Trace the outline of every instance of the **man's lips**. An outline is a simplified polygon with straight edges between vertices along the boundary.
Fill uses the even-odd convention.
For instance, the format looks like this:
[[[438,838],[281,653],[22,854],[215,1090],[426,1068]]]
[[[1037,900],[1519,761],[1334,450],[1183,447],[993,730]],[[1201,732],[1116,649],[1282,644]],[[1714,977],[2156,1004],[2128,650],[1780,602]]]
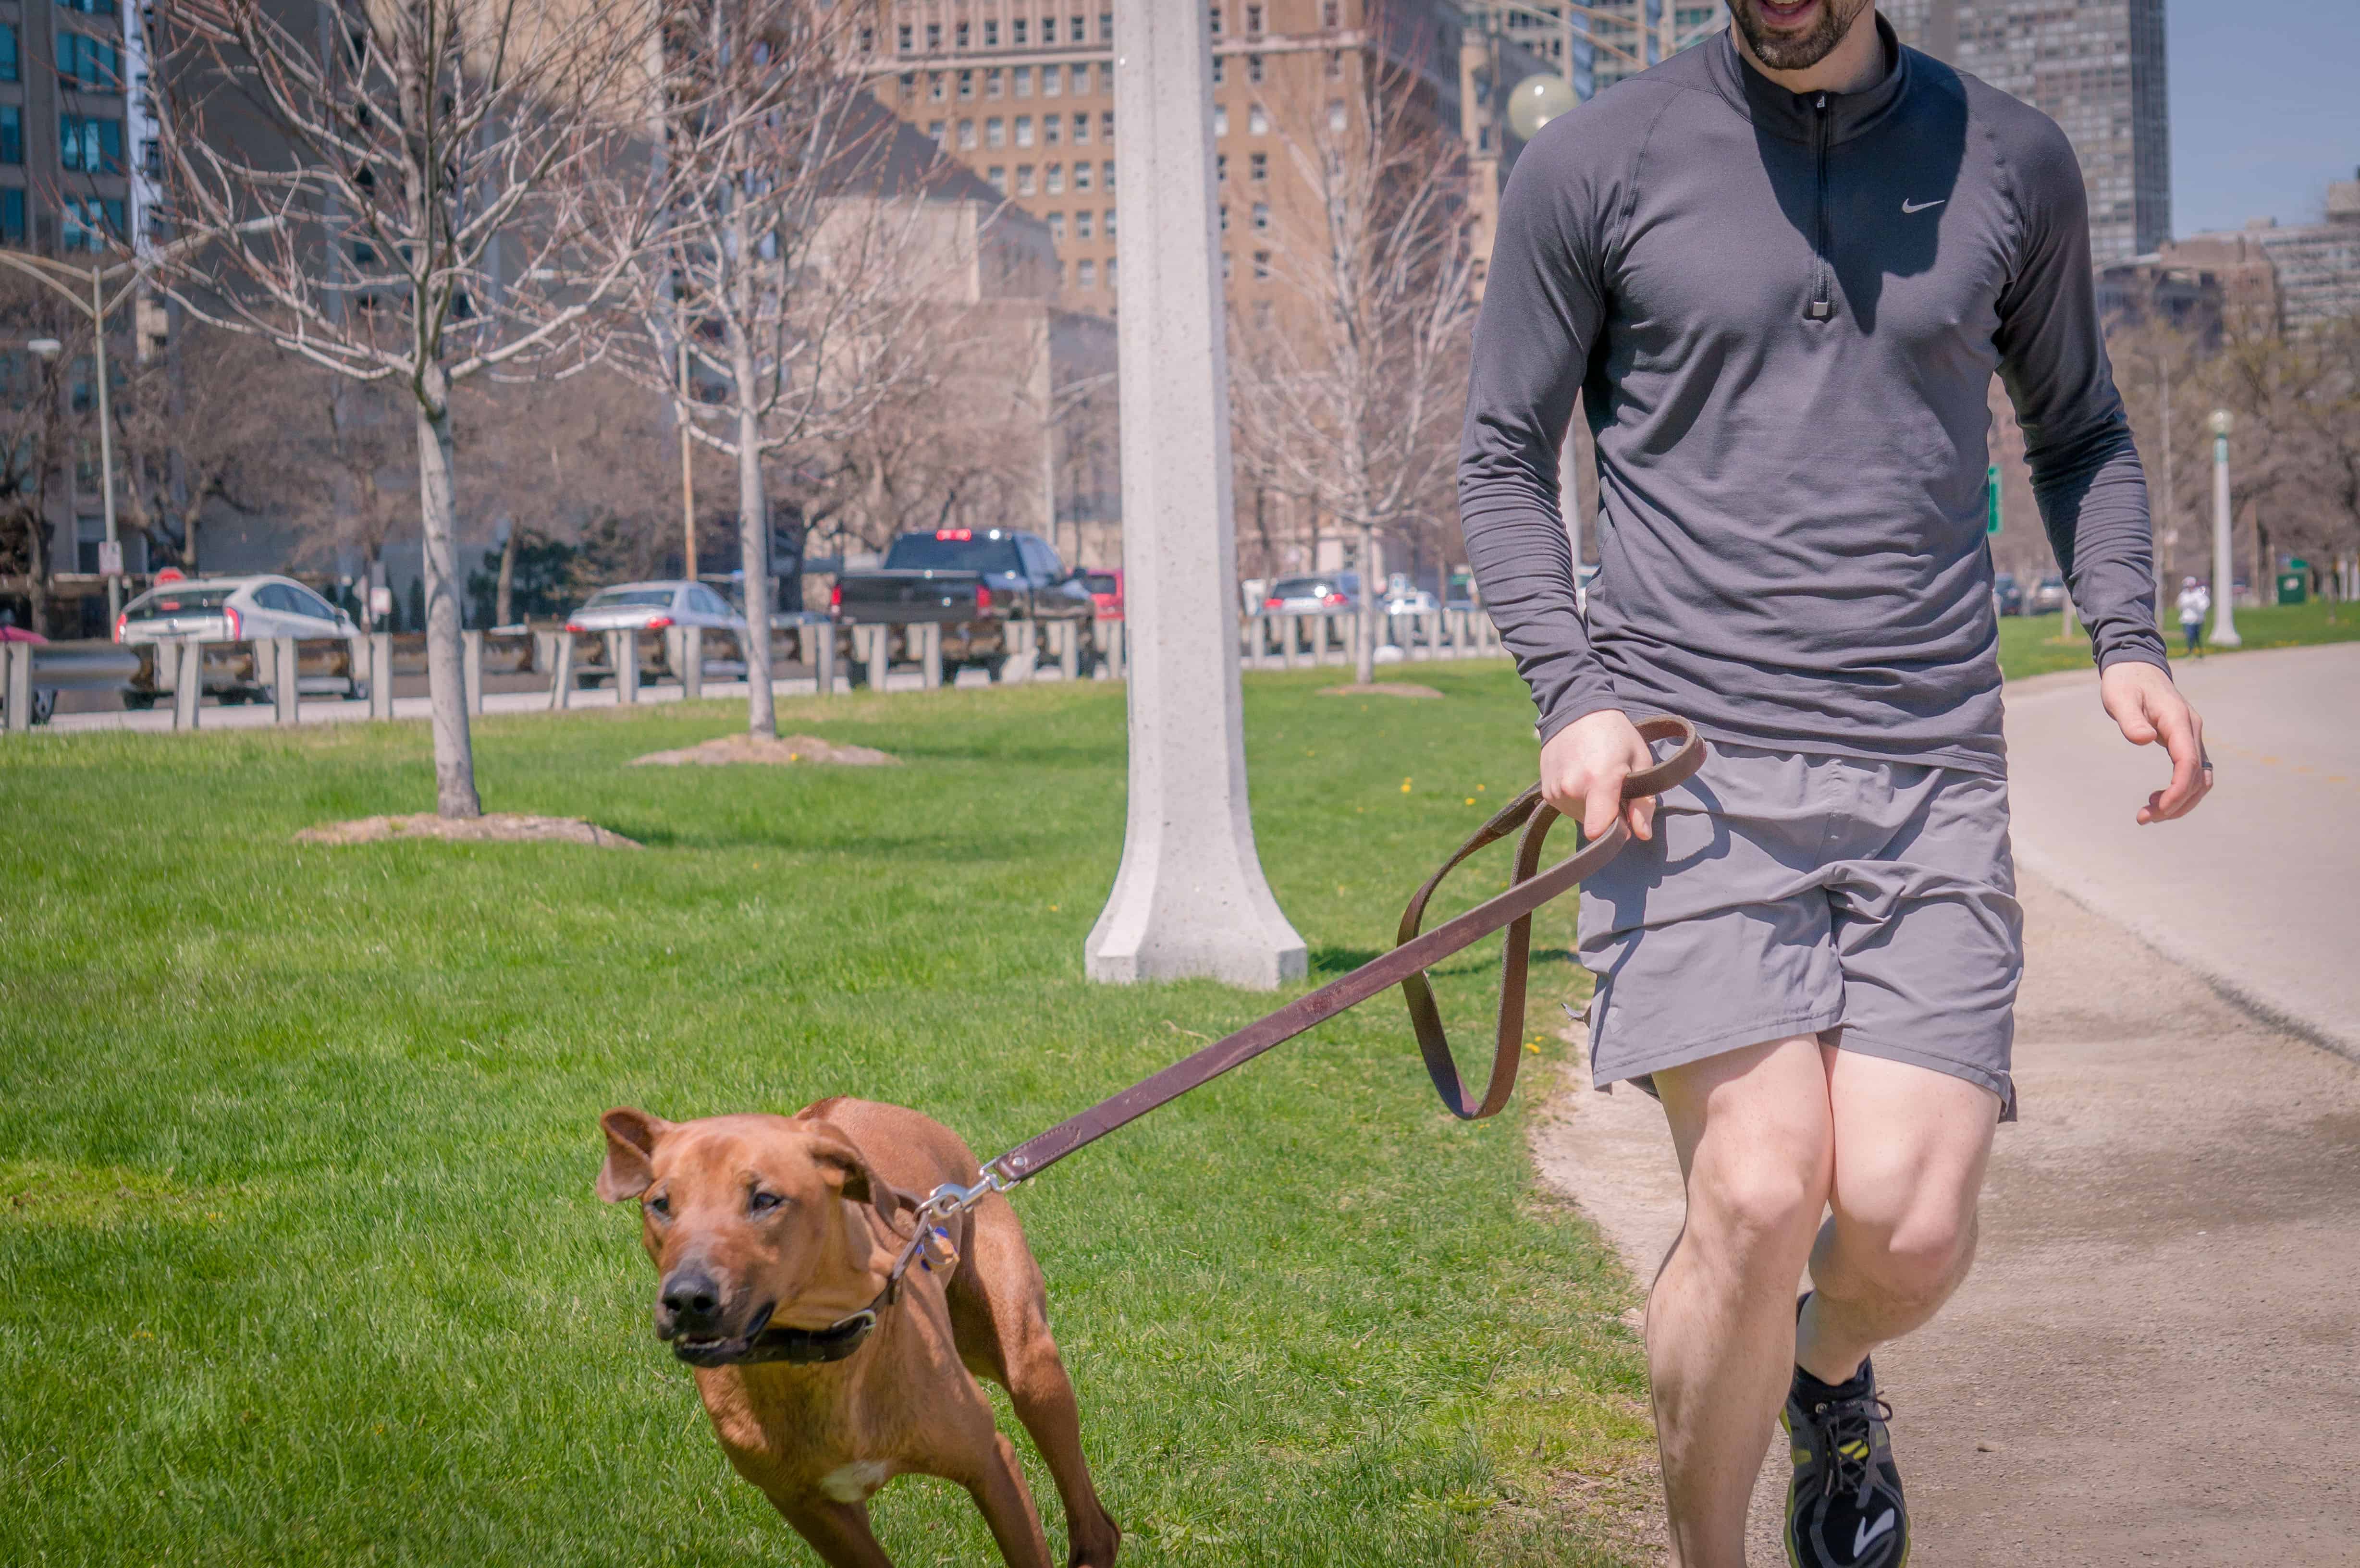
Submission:
[[[1757,12],[1765,21],[1781,27],[1792,27],[1805,20],[1818,5],[1819,0],[1794,0],[1788,4],[1781,4],[1776,0],[1755,0]]]

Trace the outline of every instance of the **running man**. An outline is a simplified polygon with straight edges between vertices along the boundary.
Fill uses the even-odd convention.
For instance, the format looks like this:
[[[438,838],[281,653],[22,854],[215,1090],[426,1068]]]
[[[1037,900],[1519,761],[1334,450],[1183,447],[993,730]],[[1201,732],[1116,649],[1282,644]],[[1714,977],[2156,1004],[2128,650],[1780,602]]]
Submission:
[[[1729,0],[1736,27],[1562,115],[1524,150],[1504,196],[1477,339],[1460,470],[1461,522],[1480,591],[1535,695],[1546,797],[1596,834],[1614,821],[1622,779],[1648,757],[1630,716],[1665,711],[1695,718],[1714,745],[1692,783],[1626,811],[1639,842],[1584,888],[1579,948],[1598,982],[1590,1025],[1594,1079],[1649,1088],[1665,1105],[1688,1185],[1687,1225],[1651,1289],[1646,1334],[1674,1551],[1681,1568],[1736,1568],[1752,1486],[1775,1416],[1792,1432],[1787,1546],[1803,1568],[1896,1568],[1909,1552],[1909,1519],[1868,1354],[1930,1319],[1967,1272],[1994,1125],[2016,1114],[2009,1055],[2020,960],[1983,495],[1988,390],[1997,373],[2017,409],[2046,528],[2093,643],[2104,707],[2128,741],[2169,751],[2171,781],[2136,810],[2141,823],[2182,816],[2208,789],[2198,718],[2172,686],[2153,604],[2147,494],[2096,320],[2081,171],[2059,127],[2023,103],[1899,44],[1867,0]],[[1557,454],[1578,394],[1598,443],[1602,566],[1582,615],[1557,501]]]
[[[2201,659],[2203,655],[2202,641],[2203,622],[2211,608],[2211,596],[2208,589],[2192,576],[2184,577],[2177,605],[2188,655]]]

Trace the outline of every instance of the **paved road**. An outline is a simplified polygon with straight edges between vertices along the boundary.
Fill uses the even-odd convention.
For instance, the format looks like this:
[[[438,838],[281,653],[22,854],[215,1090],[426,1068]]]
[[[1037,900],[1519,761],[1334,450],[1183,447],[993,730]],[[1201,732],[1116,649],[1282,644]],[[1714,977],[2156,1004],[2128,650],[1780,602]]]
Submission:
[[[2222,656],[2176,667],[2178,681],[2204,715],[2218,783],[2203,808],[2184,822],[2142,830],[2133,821],[2135,807],[2163,781],[2167,768],[2154,751],[2126,746],[2097,707],[2093,677],[2039,681],[2007,702],[2018,861],[2240,998],[2360,1058],[2360,964],[2353,961],[2360,924],[2360,643]]]

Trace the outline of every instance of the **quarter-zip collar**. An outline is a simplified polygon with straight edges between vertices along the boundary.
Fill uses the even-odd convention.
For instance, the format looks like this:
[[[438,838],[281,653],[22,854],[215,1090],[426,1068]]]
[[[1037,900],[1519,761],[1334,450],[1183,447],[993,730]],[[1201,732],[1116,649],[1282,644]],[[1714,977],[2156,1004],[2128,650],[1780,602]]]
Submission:
[[[1824,134],[1830,145],[1843,143],[1874,128],[1892,112],[1907,92],[1911,72],[1908,55],[1882,13],[1874,17],[1887,69],[1879,82],[1857,92],[1794,93],[1768,78],[1743,59],[1731,27],[1712,45],[1712,76],[1721,94],[1759,127],[1791,141],[1815,145]]]

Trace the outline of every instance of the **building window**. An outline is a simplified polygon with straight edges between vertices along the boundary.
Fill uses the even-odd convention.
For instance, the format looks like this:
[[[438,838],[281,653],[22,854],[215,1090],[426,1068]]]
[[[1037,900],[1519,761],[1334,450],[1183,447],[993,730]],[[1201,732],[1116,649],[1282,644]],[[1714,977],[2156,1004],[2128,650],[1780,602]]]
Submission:
[[[1017,47],[1025,47],[1028,43],[1029,19],[1022,17],[1018,17],[1011,20],[1011,37],[1012,44]]]
[[[1233,276],[1233,259],[1229,252],[1224,251],[1221,254],[1221,275],[1225,282],[1230,280]]]
[[[1080,289],[1093,290],[1097,288],[1097,267],[1094,259],[1085,258],[1079,261],[1077,267],[1077,281]]]
[[[900,78],[900,91],[904,101],[913,101],[917,95],[917,78],[915,72],[903,72]]]
[[[1105,266],[1106,286],[1110,292],[1118,288],[1118,258],[1110,256],[1107,260]]]
[[[1245,7],[1245,24],[1247,33],[1251,36],[1258,36],[1263,31],[1263,8],[1261,5],[1250,4]]]
[[[1229,130],[1229,117],[1227,106],[1223,104],[1216,104],[1214,111],[1214,129],[1216,136],[1225,136]]]
[[[1080,240],[1091,240],[1094,236],[1094,214],[1087,209],[1075,212],[1075,236]],[[1062,223],[1053,223],[1053,232],[1060,228]]]
[[[1062,142],[1063,121],[1061,116],[1053,114],[1044,116],[1043,126],[1044,143],[1053,146],[1058,145]]]
[[[118,174],[123,172],[122,121],[62,114],[60,118],[60,158],[63,169],[83,172]]]
[[[1065,238],[1065,218],[1062,212],[1053,212],[1047,216],[1046,222],[1052,243],[1062,245]],[[1020,191],[1023,187],[1030,174],[1030,166],[1019,166]]]
[[[1265,182],[1268,179],[1268,155],[1263,152],[1255,152],[1251,155],[1250,161],[1251,178],[1257,182]]]
[[[1249,116],[1249,134],[1255,136],[1266,135],[1270,128],[1267,112],[1263,105],[1258,103],[1251,106]]]
[[[1112,242],[1116,237],[1117,228],[1117,210],[1111,208],[1104,210],[1102,216],[1102,234],[1109,242]],[[1111,184],[1110,179],[1108,183]]]
[[[1020,147],[1031,147],[1033,144],[1033,124],[1031,115],[1024,115],[1014,118],[1014,145]],[[1022,176],[1020,171],[1020,189]]]
[[[1217,3],[1208,6],[1211,36],[1218,38],[1223,36],[1224,27],[1223,7]]]
[[[990,99],[1000,99],[1003,92],[1003,71],[995,68],[986,71],[986,96]]]
[[[1019,99],[1029,99],[1032,94],[1032,69],[1028,66],[1013,68],[1012,95]]]
[[[1266,201],[1256,201],[1252,207],[1252,223],[1256,231],[1267,233],[1270,228],[1270,207]]]
[[[1333,81],[1342,79],[1344,72],[1342,51],[1331,50],[1325,54],[1325,74],[1328,79]]]
[[[1054,65],[1043,66],[1042,72],[1042,87],[1043,96],[1052,98],[1060,96],[1063,91],[1064,74],[1060,68]]]
[[[1111,12],[1101,12],[1098,16],[1100,42],[1111,43],[1114,31],[1113,16]]]
[[[1333,28],[1340,26],[1340,0],[1323,0],[1322,8],[1322,27]]]
[[[1090,69],[1087,65],[1076,64],[1071,68],[1073,94],[1078,96],[1087,95],[1091,90]],[[1108,82],[1108,90],[1111,90],[1110,77]]]
[[[1258,53],[1248,57],[1247,62],[1249,83],[1262,85],[1265,80],[1264,58]]]
[[[1271,267],[1272,253],[1266,250],[1258,250],[1253,255],[1253,278],[1258,281],[1268,281],[1271,277]]]
[[[945,123],[940,120],[934,120],[928,123],[927,133],[930,138],[938,148],[944,145],[945,131]]]
[[[26,191],[16,188],[0,188],[0,242],[22,245],[27,238]]]
[[[1347,121],[1346,107],[1342,100],[1330,100],[1328,108],[1328,125],[1330,132],[1341,134],[1345,129]]]
[[[929,77],[929,96],[931,100],[937,103],[946,101],[946,83],[945,75],[940,72],[932,72]]]
[[[864,55],[873,54],[875,50],[875,30],[873,26],[863,25],[858,30],[858,52]]]
[[[1002,119],[995,116],[986,121],[985,133],[985,145],[990,148],[1000,148],[1005,145],[1005,127]]]
[[[1103,178],[1102,189],[1112,191],[1116,185],[1116,164],[1113,159],[1105,160],[1102,166]]]
[[[975,122],[971,120],[963,120],[958,123],[957,131],[957,145],[960,150],[972,150],[977,147],[976,128]]]
[[[59,28],[55,33],[55,50],[60,87],[85,91],[112,93],[122,91],[120,53],[115,46],[87,35]]]
[[[125,231],[125,204],[121,200],[70,197],[63,200],[60,224],[60,245],[63,249],[99,252],[107,250],[110,236],[120,236]]]
[[[1115,115],[1113,110],[1107,110],[1100,114],[1100,139],[1110,144],[1113,140],[1115,132]]]
[[[912,24],[904,22],[899,25],[897,35],[897,45],[899,52],[905,54],[912,51],[914,45]]]
[[[986,48],[997,48],[999,44],[999,23],[997,19],[986,19],[983,24],[983,41]]]
[[[929,53],[940,53],[942,47],[942,28],[940,23],[930,23],[927,27],[926,45]]]
[[[1015,169],[1016,194],[1020,196],[1032,196],[1035,191],[1035,167],[1030,164],[1019,164]],[[1057,225],[1058,220],[1053,217],[1051,221],[1053,229]]]
[[[990,166],[986,174],[987,182],[1002,194],[1007,193],[1007,180],[1005,169],[1001,166]]]
[[[1212,57],[1210,81],[1212,86],[1218,88],[1226,85],[1226,57],[1218,54]]]
[[[970,70],[961,70],[957,74],[957,95],[961,101],[972,101],[975,96],[974,71]]]
[[[16,29],[11,26],[0,25],[0,82],[17,82],[20,78],[18,42]]]
[[[1044,181],[1045,193],[1053,195],[1061,194],[1065,191],[1064,166],[1060,164],[1050,164],[1045,168]]]
[[[1089,116],[1086,114],[1077,114],[1073,116],[1072,132],[1072,141],[1078,145],[1087,145],[1091,140]]]
[[[963,51],[969,49],[971,35],[970,25],[964,20],[956,24],[954,36],[956,49]]]
[[[23,161],[21,112],[17,104],[0,105],[0,164],[20,165]]]
[[[1053,16],[1045,16],[1041,19],[1041,41],[1044,46],[1054,44],[1056,40],[1056,19]]]
[[[1216,153],[1216,183],[1226,183],[1228,179],[1227,155],[1223,153]]]
[[[1090,191],[1092,184],[1091,166],[1087,162],[1076,162],[1075,166],[1075,190],[1079,191]]]
[[[1229,210],[1226,203],[1222,203],[1217,208],[1219,232],[1226,234],[1229,227]]]

